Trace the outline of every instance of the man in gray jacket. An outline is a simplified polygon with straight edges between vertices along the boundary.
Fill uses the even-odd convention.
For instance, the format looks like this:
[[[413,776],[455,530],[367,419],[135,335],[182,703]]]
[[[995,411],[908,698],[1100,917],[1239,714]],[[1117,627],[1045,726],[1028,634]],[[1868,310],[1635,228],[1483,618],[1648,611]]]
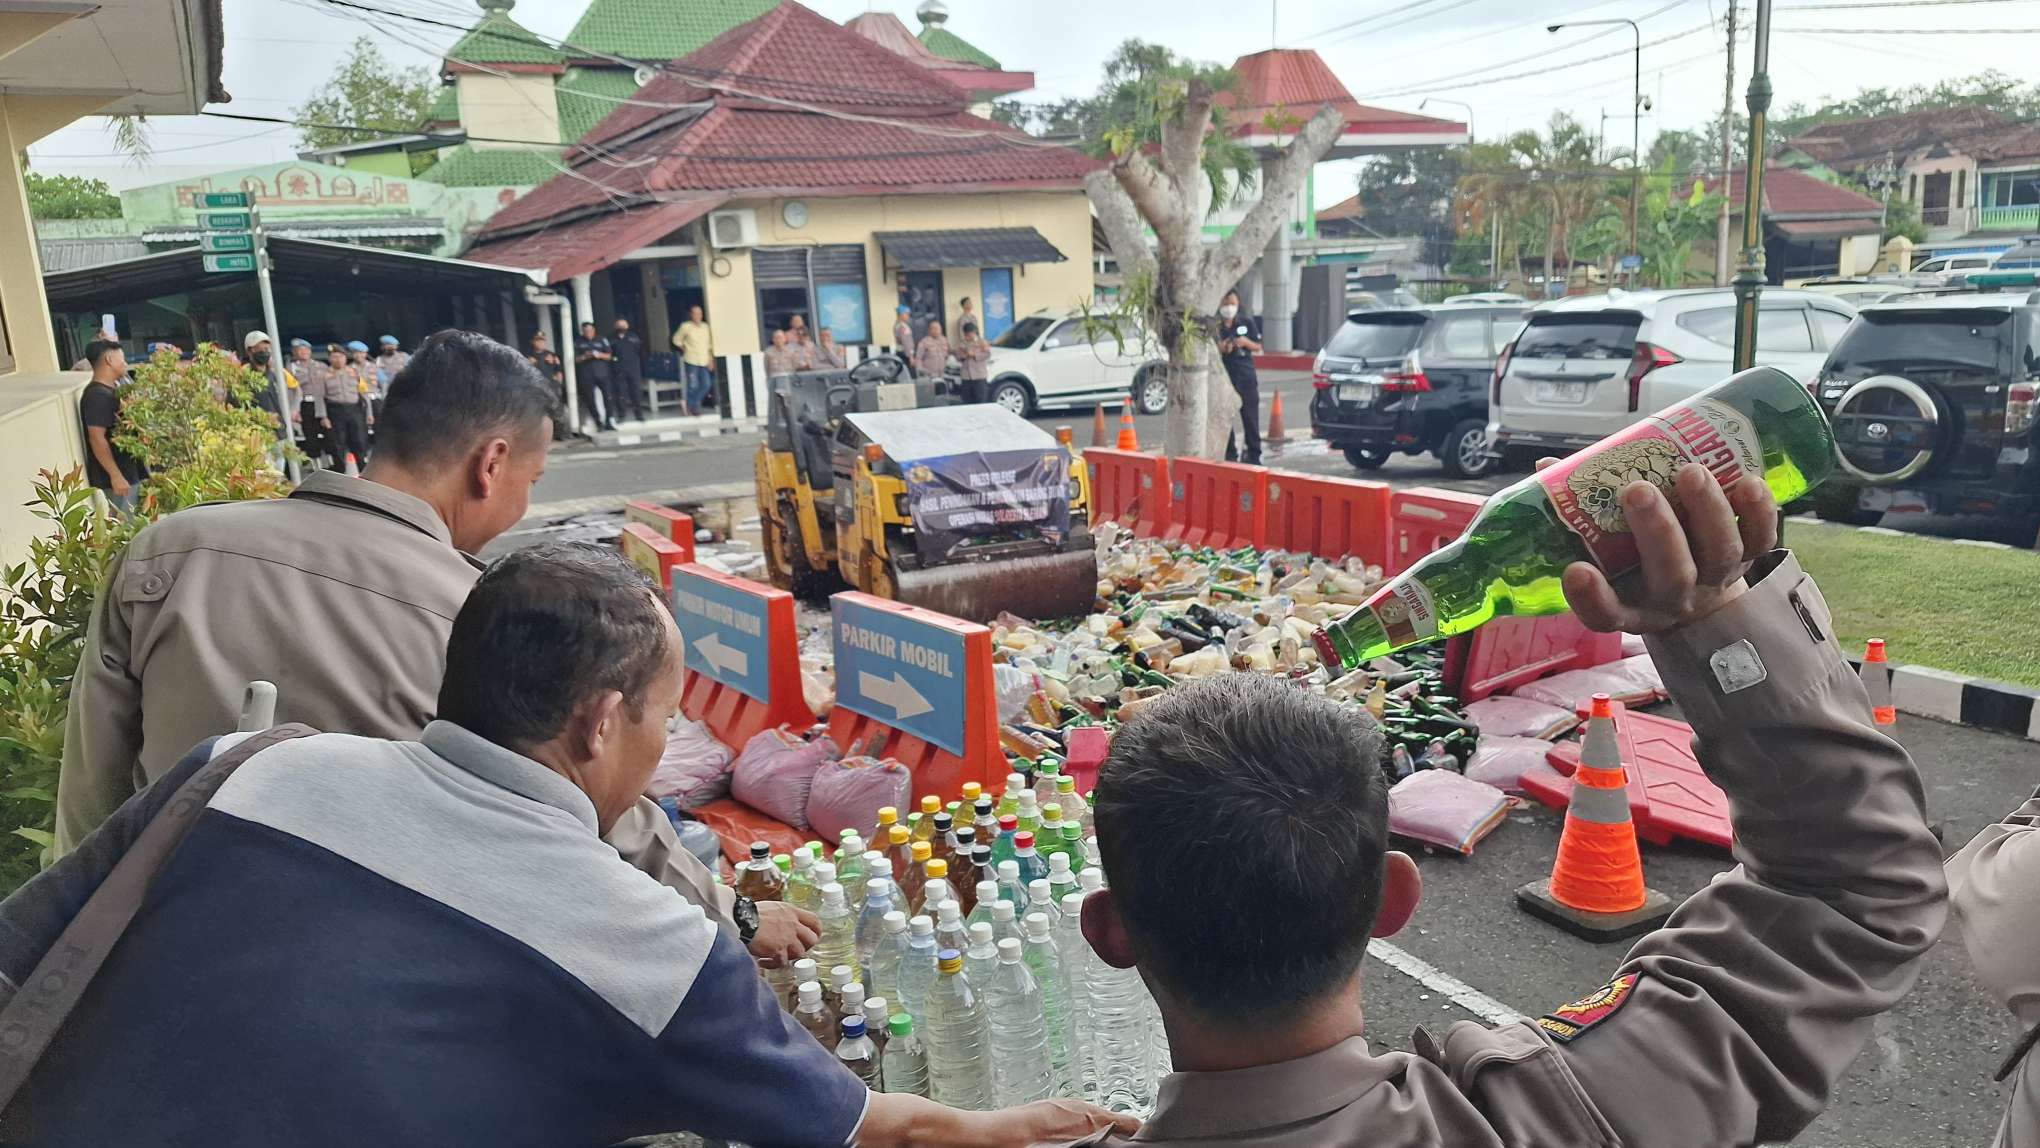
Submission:
[[[1139,968],[1166,1022],[1173,1065],[1138,1142],[1218,1148],[1367,1145],[1553,1148],[1593,1145],[1712,1148],[1789,1140],[1809,1123],[1872,1033],[1873,1021],[1906,994],[1946,918],[1947,891],[1917,772],[1904,750],[1876,729],[1861,684],[1836,645],[1825,601],[1789,553],[1775,550],[1776,511],[1761,483],[1741,481],[1727,497],[1703,468],[1689,464],[1677,478],[1678,514],[1652,484],[1633,482],[1621,495],[1643,568],[1621,597],[1596,568],[1579,563],[1565,571],[1566,598],[1589,627],[1642,633],[1669,689],[1694,727],[1698,759],[1732,799],[1738,865],[1686,901],[1664,928],[1639,940],[1602,990],[1539,1018],[1490,1029],[1464,1021],[1438,1039],[1419,1031],[1413,1053],[1372,1054],[1362,1030],[1361,964],[1370,936],[1393,935],[1416,911],[1420,881],[1409,857],[1389,851],[1378,731],[1357,711],[1255,675],[1228,675],[1172,690],[1116,734],[1092,799],[1107,887],[1084,902],[1083,931],[1108,965]],[[1085,1143],[1121,1142],[1107,1131]]]

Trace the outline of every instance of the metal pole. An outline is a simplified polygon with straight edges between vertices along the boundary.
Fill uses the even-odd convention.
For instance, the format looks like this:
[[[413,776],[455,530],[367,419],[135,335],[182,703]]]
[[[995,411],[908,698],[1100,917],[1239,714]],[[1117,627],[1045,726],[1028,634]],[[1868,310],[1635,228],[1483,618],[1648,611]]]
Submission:
[[[266,237],[255,196],[249,200],[258,290],[263,314],[264,330],[270,335],[271,345],[269,372],[279,419],[278,438],[287,445],[293,442],[289,393],[283,378],[282,349],[285,345],[281,338],[273,296],[270,260],[266,245]],[[300,467],[294,456],[285,449],[283,462],[288,480],[294,485],[301,481]]]
[[[1641,46],[1640,26],[1631,19],[1630,24],[1635,39],[1632,110],[1632,192],[1630,208],[1628,255],[1638,255],[1638,216],[1640,201],[1641,156],[1640,151],[1640,124],[1642,112],[1640,80]]]
[[[568,351],[562,357],[565,376],[567,420],[570,434],[578,436],[581,432],[576,363],[572,352],[574,333],[572,326],[571,304],[563,299],[559,305],[559,320],[563,338],[560,345]]]
[[[1733,92],[1735,73],[1734,61],[1737,15],[1736,0],[1730,0],[1727,12],[1727,59],[1721,127],[1721,178],[1723,186],[1717,189],[1723,196],[1717,227],[1715,267],[1715,282],[1717,287],[1726,287],[1730,281],[1729,237],[1730,233],[1731,199],[1726,187],[1732,167]]]
[[[1733,284],[1736,299],[1735,370],[1743,370],[1753,366],[1757,333],[1759,295],[1765,281],[1762,223],[1762,196],[1767,115],[1773,93],[1768,73],[1768,45],[1771,26],[1771,0],[1756,0],[1752,74],[1748,89],[1749,133],[1746,162],[1745,203],[1742,250]]]

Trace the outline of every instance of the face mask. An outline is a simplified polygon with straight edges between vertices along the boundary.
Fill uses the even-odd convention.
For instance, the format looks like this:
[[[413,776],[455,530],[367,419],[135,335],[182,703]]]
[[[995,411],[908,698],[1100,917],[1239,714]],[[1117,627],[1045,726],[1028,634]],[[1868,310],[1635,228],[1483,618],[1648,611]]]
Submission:
[[[258,365],[266,364],[270,359],[271,355],[269,351],[265,350],[257,350],[251,354],[251,361]]]
[[[1219,308],[1219,313],[1221,317],[1229,320],[1235,317],[1238,311],[1237,305],[1224,305]]]

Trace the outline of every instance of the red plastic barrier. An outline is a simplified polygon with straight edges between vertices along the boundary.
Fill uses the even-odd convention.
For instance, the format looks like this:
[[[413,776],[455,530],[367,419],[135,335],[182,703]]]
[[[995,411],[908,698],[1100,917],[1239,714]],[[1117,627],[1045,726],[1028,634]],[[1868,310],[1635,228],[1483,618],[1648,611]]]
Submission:
[[[1264,545],[1267,514],[1267,485],[1271,472],[1263,467],[1179,457],[1173,461],[1172,478],[1181,487],[1182,517],[1173,521],[1164,536],[1191,545],[1227,549]]]
[[[1110,733],[1105,727],[1074,727],[1066,733],[1067,756],[1062,770],[1074,778],[1079,792],[1088,795],[1095,786],[1098,772],[1109,750]]]
[[[1267,511],[1265,543],[1269,548],[1303,552],[1330,559],[1353,555],[1372,565],[1386,565],[1391,488],[1384,483],[1329,477],[1319,477],[1278,470],[1270,472],[1267,487]]]
[[[1499,617],[1467,635],[1451,639],[1447,646],[1445,678],[1462,700],[1473,701],[1564,670],[1588,668],[1620,659],[1621,635],[1590,632],[1571,613],[1533,618]]]
[[[1110,520],[1131,526],[1138,536],[1151,537],[1163,534],[1171,522],[1171,504],[1168,459],[1161,455],[1104,448],[1090,448],[1084,452],[1084,460],[1091,470],[1091,488],[1094,507],[1093,522]]]
[[[996,697],[993,684],[991,630],[984,626],[852,590],[832,595],[831,631],[837,682],[837,703],[829,718],[830,734],[845,753],[864,753],[896,759],[910,768],[914,793],[959,799],[964,783],[975,781],[992,791],[1010,771],[1001,747]]]
[[[1485,500],[1477,496],[1438,488],[1418,487],[1393,492],[1390,499],[1388,553],[1384,568],[1391,575],[1401,573],[1421,558],[1456,538],[1468,527]]]
[[[684,549],[641,522],[625,522],[616,542],[624,555],[656,579],[662,589],[670,589],[673,570],[692,560],[693,548],[691,543]]]
[[[1729,803],[1723,791],[1707,778],[1692,754],[1692,728],[1682,721],[1657,715],[1625,711],[1621,744],[1632,787],[1632,809],[1638,803],[1634,791],[1640,777],[1648,824],[1638,819],[1639,835],[1661,845],[1675,836],[1729,850],[1734,845]],[[1579,742],[1569,741],[1556,744],[1545,756],[1553,771],[1568,775],[1577,762]]]
[[[674,617],[686,643],[682,712],[707,725],[720,741],[738,751],[759,732],[786,724],[801,732],[816,724],[802,691],[793,595],[786,592],[689,562],[674,569],[670,590]]]
[[[683,562],[695,561],[695,526],[691,515],[657,504],[633,499],[625,505],[625,522],[641,523],[682,549],[685,555]]]

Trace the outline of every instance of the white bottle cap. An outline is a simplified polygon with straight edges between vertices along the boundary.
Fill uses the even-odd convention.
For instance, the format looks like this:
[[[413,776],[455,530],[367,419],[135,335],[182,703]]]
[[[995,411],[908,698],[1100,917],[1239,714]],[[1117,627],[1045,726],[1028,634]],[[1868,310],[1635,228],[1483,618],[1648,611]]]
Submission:
[[[1038,816],[1039,812],[1037,795],[1032,789],[1022,789],[1017,796],[1017,806],[1020,816]]]
[[[991,923],[980,921],[970,926],[968,932],[970,942],[973,947],[985,943],[990,943],[993,938],[993,927]]]
[[[1018,882],[1019,868],[1017,861],[1007,860],[999,863],[997,869],[1001,882]]]
[[[882,1020],[889,1019],[888,1004],[885,998],[875,997],[868,997],[863,1003],[863,1009],[868,1021],[875,1016]]]
[[[1031,940],[1038,940],[1050,938],[1051,930],[1049,919],[1045,914],[1038,912],[1028,913],[1024,920],[1024,925],[1027,937]]]
[[[1078,874],[1080,886],[1085,893],[1094,892],[1104,887],[1105,883],[1102,870],[1094,866],[1086,869]]]
[[[855,970],[848,964],[833,966],[830,971],[830,983],[839,991],[845,985],[851,982],[855,975]]]
[[[890,876],[891,862],[885,855],[874,850],[863,853],[863,859],[866,863],[870,874]]]
[[[1049,881],[1045,878],[1038,878],[1028,884],[1029,902],[1052,902],[1052,894]]]
[[[798,1002],[803,1005],[812,1004],[819,1004],[822,992],[822,987],[818,982],[808,981],[798,985],[797,990]]]
[[[844,890],[841,884],[832,881],[822,886],[822,893],[826,907],[831,905],[841,908],[844,904]]]
[[[959,904],[955,901],[951,900],[942,902],[937,908],[937,912],[940,923],[946,924],[951,921],[959,919],[961,915]]]
[[[1009,937],[999,941],[997,945],[1000,959],[1002,963],[1018,962],[1021,958],[1021,943],[1018,939]]]
[[[1066,919],[1081,914],[1082,906],[1087,894],[1083,892],[1072,892],[1064,895],[1061,905]]]
[[[839,996],[846,1006],[854,1006],[860,1009],[865,1000],[864,985],[860,982],[852,981],[842,986],[839,992]]]
[[[792,867],[796,870],[809,870],[815,865],[815,858],[809,853],[804,845],[801,849],[797,849],[791,856]]]
[[[818,885],[825,885],[836,881],[838,877],[837,867],[831,862],[816,862],[813,868],[813,881]]]
[[[1017,772],[1013,772],[1008,775],[1006,783],[1007,792],[1017,794],[1025,785],[1025,776]]]
[[[993,915],[996,922],[1005,923],[1013,921],[1016,915],[1016,907],[1011,901],[999,900],[993,907]]]
[[[935,927],[934,920],[924,914],[913,917],[909,923],[913,937],[932,937]],[[941,908],[938,904],[938,913]]]
[[[978,883],[976,889],[977,898],[980,903],[988,903],[998,898],[999,885],[997,881],[991,880],[983,880]]]
[[[884,878],[874,878],[866,882],[867,896],[889,896],[890,882]]]
[[[863,839],[857,833],[851,832],[842,838],[842,851],[853,857],[860,856],[865,852]]]
[[[905,913],[897,910],[886,912],[882,919],[885,932],[890,933],[905,931],[908,927],[908,923]]]
[[[1066,853],[1055,853],[1050,856],[1049,863],[1052,875],[1062,874],[1071,872],[1070,859]]]

